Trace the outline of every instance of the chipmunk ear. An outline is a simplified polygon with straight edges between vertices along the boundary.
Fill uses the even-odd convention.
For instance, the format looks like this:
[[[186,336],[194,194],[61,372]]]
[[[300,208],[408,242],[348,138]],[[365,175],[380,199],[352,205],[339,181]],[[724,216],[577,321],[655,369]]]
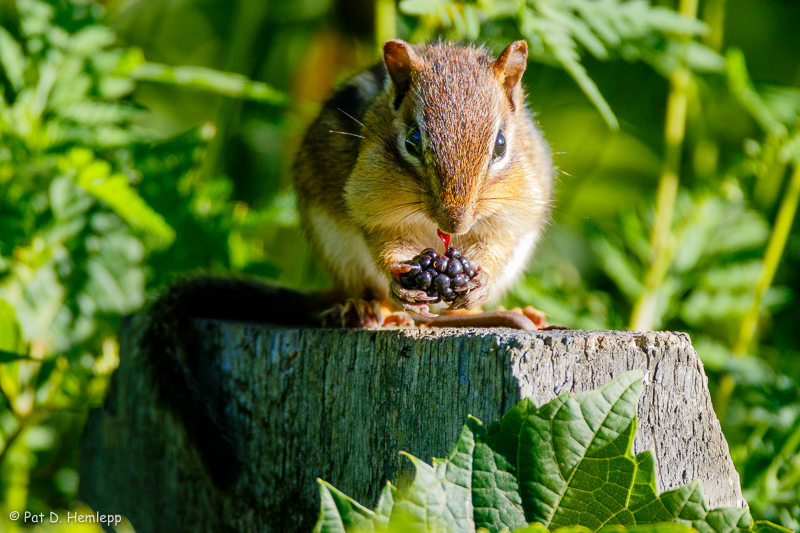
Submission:
[[[393,82],[395,89],[394,109],[398,109],[402,100],[410,86],[412,73],[421,69],[423,62],[411,45],[402,40],[397,39],[393,39],[385,42],[383,46],[384,61],[388,72]]]
[[[527,42],[523,40],[519,40],[512,43],[506,47],[495,62],[494,67],[494,73],[503,84],[505,90],[513,109],[516,109],[520,104],[521,94],[517,94],[516,89],[519,85],[520,80],[526,68],[527,63],[528,49]]]

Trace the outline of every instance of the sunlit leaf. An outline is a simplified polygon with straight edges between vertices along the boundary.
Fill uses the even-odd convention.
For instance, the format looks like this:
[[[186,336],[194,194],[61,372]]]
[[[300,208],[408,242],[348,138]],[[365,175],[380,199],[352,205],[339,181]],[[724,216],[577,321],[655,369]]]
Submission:
[[[133,227],[155,237],[158,246],[163,247],[169,246],[175,240],[175,232],[166,222],[163,217],[148,206],[130,185],[127,179],[122,174],[112,174],[109,163],[97,159],[79,171],[76,182],[83,187],[92,195],[103,202],[123,219]]]
[[[0,362],[7,362],[28,357],[26,346],[14,309],[7,301],[0,300]]]
[[[0,26],[0,65],[3,69],[7,78],[11,84],[15,91],[20,91],[24,85],[23,74],[26,62],[22,49],[19,43],[11,36],[6,29]]]
[[[173,67],[161,64],[148,62],[134,67],[128,74],[131,79],[141,82],[159,83],[180,86],[224,95],[233,97],[253,100],[272,105],[285,105],[288,101],[288,95],[262,82],[253,81],[242,75],[215,70],[210,68],[189,66]]]
[[[612,278],[625,293],[632,300],[639,296],[643,289],[640,279],[641,275],[634,263],[632,263],[625,253],[606,239],[598,237],[592,240],[592,247],[605,272]]]
[[[84,28],[71,36],[69,44],[70,49],[78,54],[85,55],[99,51],[115,42],[116,36],[114,32],[111,28],[100,25],[92,25]]]
[[[768,132],[779,137],[786,135],[786,128],[775,117],[754,88],[746,67],[744,54],[738,48],[730,48],[726,55],[726,71],[729,85],[734,94],[762,127]]]

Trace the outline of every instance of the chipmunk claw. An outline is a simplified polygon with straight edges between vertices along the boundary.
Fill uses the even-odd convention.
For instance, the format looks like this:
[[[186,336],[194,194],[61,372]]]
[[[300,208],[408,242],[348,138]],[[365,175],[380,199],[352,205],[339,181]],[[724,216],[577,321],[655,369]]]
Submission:
[[[453,310],[460,309],[471,309],[483,303],[489,296],[488,276],[484,271],[478,270],[473,278],[466,284],[453,291],[459,294],[449,308]]]
[[[437,301],[439,297],[434,297],[428,296],[426,292],[421,290],[404,289],[399,283],[393,281],[390,285],[390,293],[392,300],[404,309],[405,311],[412,312],[428,317],[432,317],[428,303]]]
[[[431,318],[437,316],[430,312],[429,304],[423,303],[404,303],[403,306],[404,310],[408,312],[416,313],[416,314]]]
[[[412,261],[407,261],[390,266],[389,269],[393,276],[410,272],[413,270],[419,270],[419,265],[412,265]]]
[[[419,265],[411,265],[410,260],[402,263],[396,264],[390,267],[390,271],[392,274],[392,281],[390,285],[390,295],[398,304],[403,305],[409,302],[413,303],[424,302],[432,302],[438,300],[438,296],[430,297],[424,290],[408,289],[404,288],[401,283],[400,275],[410,272],[414,270],[419,270]]]
[[[422,290],[406,289],[396,283],[392,283],[391,288],[393,292],[401,301],[400,303],[413,302],[434,302],[438,300],[438,296],[428,296],[426,292]]]
[[[335,327],[369,329],[376,329],[382,327],[402,327],[415,326],[414,321],[408,313],[400,311],[393,311],[377,300],[363,300],[349,299],[343,304],[336,305],[324,313],[322,323],[323,327]]]
[[[383,321],[382,314],[378,302],[373,300],[369,301],[363,300],[349,299],[343,304],[337,304],[323,314],[322,319],[322,326],[328,328],[333,327],[374,329],[380,327]]]

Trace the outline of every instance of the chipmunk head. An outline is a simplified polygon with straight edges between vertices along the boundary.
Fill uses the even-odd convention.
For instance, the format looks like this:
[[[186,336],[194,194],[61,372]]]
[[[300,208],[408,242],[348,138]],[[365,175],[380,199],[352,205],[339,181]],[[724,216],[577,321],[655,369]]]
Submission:
[[[391,105],[391,137],[383,137],[387,143],[394,143],[393,150],[403,174],[413,185],[426,193],[423,209],[428,218],[444,232],[457,235],[468,232],[476,221],[486,215],[490,205],[481,201],[493,184],[499,182],[513,165],[516,151],[522,150],[527,132],[527,120],[520,81],[527,63],[527,45],[525,41],[512,42],[496,59],[482,48],[439,43],[416,48],[401,40],[389,40],[384,45],[384,62],[392,83],[389,96]]]

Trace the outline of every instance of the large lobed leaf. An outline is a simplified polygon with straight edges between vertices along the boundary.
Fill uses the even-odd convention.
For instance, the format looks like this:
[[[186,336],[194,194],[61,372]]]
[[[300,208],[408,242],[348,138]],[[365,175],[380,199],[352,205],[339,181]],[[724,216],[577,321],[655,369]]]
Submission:
[[[417,471],[411,486],[402,494],[388,484],[374,513],[367,510],[325,482],[320,482],[322,505],[315,532],[384,531],[473,532],[482,527],[490,532],[521,531],[532,533],[550,530],[571,531],[612,531],[730,533],[745,531],[789,531],[767,522],[753,522],[747,508],[707,509],[698,481],[659,495],[656,489],[653,454],[648,451],[633,456],[631,449],[636,427],[636,408],[642,389],[641,372],[627,373],[595,391],[575,395],[564,394],[538,409],[526,398],[487,429],[476,419],[469,416],[457,442],[445,459],[435,459],[432,466],[408,454]]]

